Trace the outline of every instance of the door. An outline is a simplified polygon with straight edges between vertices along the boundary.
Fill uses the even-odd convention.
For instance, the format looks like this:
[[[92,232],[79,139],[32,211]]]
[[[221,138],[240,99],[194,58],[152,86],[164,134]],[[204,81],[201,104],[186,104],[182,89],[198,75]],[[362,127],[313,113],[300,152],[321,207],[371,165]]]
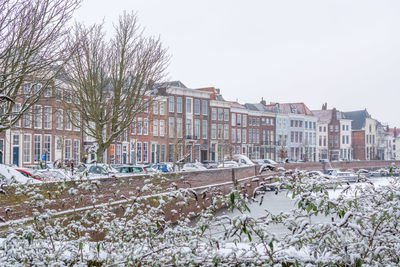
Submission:
[[[19,147],[13,147],[13,164],[17,165],[18,167],[19,165]]]
[[[207,150],[201,150],[201,162],[203,162],[207,160]]]

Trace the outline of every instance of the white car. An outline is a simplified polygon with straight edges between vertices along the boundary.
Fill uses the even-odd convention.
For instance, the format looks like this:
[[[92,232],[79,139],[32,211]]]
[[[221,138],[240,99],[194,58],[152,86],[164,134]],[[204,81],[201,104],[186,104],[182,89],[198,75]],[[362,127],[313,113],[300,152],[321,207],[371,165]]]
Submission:
[[[186,163],[181,170],[182,171],[199,171],[206,170],[208,169],[203,166],[199,164],[195,163]]]
[[[218,167],[219,168],[232,168],[239,167],[239,164],[235,161],[224,161],[224,162],[219,164]]]
[[[42,182],[31,178],[29,178],[23,175],[12,167],[7,166],[3,164],[0,164],[0,184],[9,184],[14,182],[17,183],[25,184],[30,183],[40,183]]]

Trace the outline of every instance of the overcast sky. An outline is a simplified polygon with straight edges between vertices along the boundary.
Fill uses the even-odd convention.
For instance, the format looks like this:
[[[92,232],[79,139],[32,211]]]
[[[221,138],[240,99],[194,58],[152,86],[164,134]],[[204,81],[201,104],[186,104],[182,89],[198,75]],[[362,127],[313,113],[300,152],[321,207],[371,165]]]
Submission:
[[[171,80],[181,80],[188,88],[213,87],[220,88],[226,100],[237,100],[241,103],[250,103],[259,102],[262,96],[267,102],[304,102],[311,109],[320,109],[323,102],[328,102],[328,108],[335,107],[343,111],[367,109],[373,117],[392,126],[400,126],[400,1],[341,1],[337,0],[327,1],[264,1],[204,0],[200,1],[134,0],[85,0],[80,9],[76,12],[75,19],[89,24],[106,20],[106,31],[112,31],[112,24],[124,10],[133,10],[137,12],[140,22],[145,28],[148,35],[159,35],[172,57],[168,72]]]

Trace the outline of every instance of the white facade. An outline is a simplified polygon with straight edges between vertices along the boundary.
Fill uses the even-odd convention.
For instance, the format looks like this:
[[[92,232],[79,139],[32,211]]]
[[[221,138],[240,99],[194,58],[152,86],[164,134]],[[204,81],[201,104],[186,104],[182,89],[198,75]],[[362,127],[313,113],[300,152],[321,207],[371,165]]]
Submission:
[[[317,122],[317,160],[328,159],[328,123]]]
[[[351,160],[353,159],[352,152],[352,139],[351,141],[352,135],[351,120],[345,119],[341,119],[340,122],[340,155],[340,159],[345,160]]]

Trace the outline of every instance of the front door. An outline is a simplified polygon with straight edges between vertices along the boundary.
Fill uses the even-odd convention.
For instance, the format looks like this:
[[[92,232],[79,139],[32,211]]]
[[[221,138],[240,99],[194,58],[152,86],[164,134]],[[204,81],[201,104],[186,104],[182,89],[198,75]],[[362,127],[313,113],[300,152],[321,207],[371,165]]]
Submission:
[[[19,165],[19,147],[13,147],[13,164],[17,165],[18,167]]]
[[[201,150],[201,162],[203,162],[207,160],[207,150]]]

